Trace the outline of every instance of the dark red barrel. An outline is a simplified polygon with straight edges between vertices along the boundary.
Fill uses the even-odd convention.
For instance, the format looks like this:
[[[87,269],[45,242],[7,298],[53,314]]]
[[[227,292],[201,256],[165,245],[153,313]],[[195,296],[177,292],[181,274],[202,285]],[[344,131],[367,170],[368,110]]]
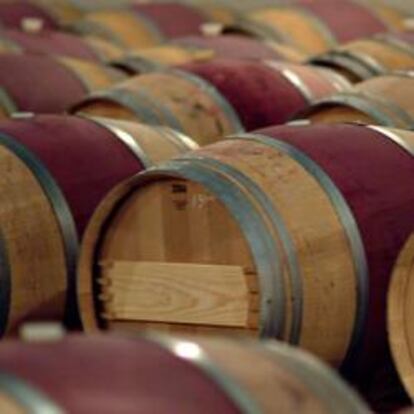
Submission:
[[[16,112],[52,113],[60,113],[81,99],[90,91],[103,87],[108,86],[118,79],[123,77],[108,67],[90,62],[78,60],[68,60],[53,57],[24,54],[0,54],[0,107],[7,115]]]
[[[382,129],[362,128],[356,125],[339,125],[303,127],[292,128],[286,126],[261,130],[260,133],[292,145],[317,163],[331,179],[346,201],[352,212],[358,226],[364,249],[368,271],[368,292],[365,298],[367,309],[359,345],[355,354],[349,361],[349,366],[344,366],[359,375],[358,379],[361,383],[371,375],[374,365],[383,359],[386,345],[386,329],[385,324],[386,296],[392,269],[399,252],[407,238],[414,229],[414,188],[412,184],[414,175],[413,146],[406,148],[397,142],[402,142],[397,135]]]
[[[74,336],[58,343],[26,344],[4,343],[0,351],[0,367],[7,379],[7,372],[33,386],[44,395],[50,406],[59,407],[65,412],[77,414],[98,413],[103,414],[124,413],[169,413],[192,414],[196,413],[238,414],[239,410],[211,379],[203,375],[201,370],[150,341],[135,339],[86,337]],[[32,410],[36,405],[36,401],[32,401],[29,406]]]
[[[21,1],[19,2],[6,1],[0,3],[0,26],[13,27],[18,28],[22,27],[22,23],[25,18],[36,18],[42,21],[44,28],[54,29],[58,29],[58,24],[54,18],[42,8],[28,2]]]
[[[142,337],[86,336],[73,335],[61,339],[57,338],[35,342],[6,341],[0,345],[0,408],[9,403],[19,414],[22,407],[27,412],[56,414],[60,413],[83,414],[97,413],[104,414],[195,414],[271,414],[275,413],[328,414],[337,410],[345,414],[367,414],[367,408],[357,395],[338,378],[336,374],[307,353],[273,342],[247,342],[214,338],[152,336]]]
[[[10,42],[25,52],[37,54],[43,54],[62,55],[86,60],[99,61],[100,59],[95,50],[85,41],[80,37],[62,32],[48,30],[44,30],[38,33],[33,34],[22,31],[11,29],[6,29],[0,32],[0,39]]]
[[[131,5],[132,10],[149,21],[148,23],[155,26],[166,38],[172,38],[191,34],[200,33],[200,26],[209,20],[199,11],[195,8],[188,5],[173,2],[169,3],[138,3],[140,2]]]
[[[301,7],[309,11],[318,17],[327,27],[334,36],[336,40],[340,43],[346,42],[355,39],[372,35],[381,32],[388,31],[387,25],[373,12],[363,5],[347,0],[335,1],[315,0],[317,1],[301,0],[299,3]]]
[[[238,114],[247,131],[265,126],[284,123],[290,119],[297,108],[304,108],[308,105],[309,101],[314,99],[313,94],[318,94],[320,86],[328,87],[327,91],[334,92],[337,88],[341,89],[342,85],[338,85],[332,78],[326,77],[320,72],[316,73],[313,68],[297,65],[297,70],[277,67],[271,64],[265,64],[258,62],[230,59],[218,59],[203,63],[196,63],[185,65],[183,69],[199,76],[206,80],[216,88],[231,104]]]
[[[79,235],[83,232],[89,218],[100,201],[111,188],[123,179],[144,168],[142,164],[128,147],[109,130],[91,121],[79,117],[46,115],[18,120],[5,121],[0,124],[0,133],[9,135],[27,147],[32,153],[36,155],[49,171],[62,191],[71,210]]]

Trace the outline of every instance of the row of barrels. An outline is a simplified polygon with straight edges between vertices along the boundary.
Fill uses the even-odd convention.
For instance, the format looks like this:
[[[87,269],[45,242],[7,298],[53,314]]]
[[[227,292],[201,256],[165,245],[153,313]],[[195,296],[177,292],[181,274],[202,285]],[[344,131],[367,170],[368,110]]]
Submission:
[[[0,99],[2,118],[7,118],[16,112],[51,113],[61,113],[67,111],[168,126],[193,137],[201,145],[209,144],[228,134],[284,123],[296,119],[305,118],[314,123],[356,121],[408,129],[413,127],[413,109],[411,100],[414,79],[410,72],[397,72],[369,79],[352,87],[348,81],[336,73],[326,69],[269,60],[264,62],[223,58],[205,62],[187,64],[175,68],[129,77],[119,69],[101,66],[68,58],[58,58],[23,55],[0,54],[0,76],[2,83]],[[30,77],[25,76],[28,64],[31,68]]]
[[[407,360],[413,342],[410,335],[401,339],[404,329],[389,327],[404,321],[407,325],[411,294],[407,285],[388,291],[393,270],[398,274],[397,258],[404,244],[413,231],[413,214],[414,135],[409,131],[353,124],[274,127],[242,135],[199,149],[128,180],[114,189],[97,209],[84,236],[78,270],[78,295],[83,324],[85,330],[154,328],[172,332],[229,333],[260,337],[274,337],[301,346],[341,369],[350,378],[362,384],[367,381],[375,368],[385,360],[388,342],[394,343],[396,358],[404,361],[402,371],[412,373],[412,367]],[[409,268],[413,263],[412,250],[405,266]],[[393,315],[392,306],[400,306],[399,316]],[[387,326],[386,318],[387,308],[390,313]]]
[[[357,0],[344,0],[339,3],[302,0],[297,0],[290,5],[261,7],[249,12],[241,14],[231,8],[219,3],[196,2],[192,4],[175,2],[151,3],[133,2],[123,7],[91,12],[84,15],[71,4],[63,1],[37,0],[24,1],[20,0],[7,0],[0,4],[0,22],[4,27],[19,28],[24,22],[25,17],[37,18],[46,29],[59,29],[59,24],[56,18],[57,11],[66,15],[59,20],[73,21],[72,25],[62,27],[83,35],[91,35],[103,38],[123,48],[139,48],[153,46],[174,38],[189,35],[199,34],[201,25],[213,22],[223,23],[223,32],[239,33],[256,38],[271,40],[294,47],[306,54],[313,54],[328,50],[337,44],[383,32],[404,29],[406,15],[391,7],[380,2],[369,2],[363,3]]]
[[[413,260],[412,240],[398,263],[396,258],[413,230],[413,218],[414,136],[409,131],[350,124],[274,127],[247,134],[236,134],[234,138],[201,148],[128,179],[145,168],[195,148],[196,144],[180,133],[165,128],[97,118],[46,115],[1,122],[0,131],[2,160],[1,257],[1,334],[13,334],[25,320],[65,320],[69,327],[79,327],[78,308],[85,331],[155,328],[169,332],[207,333],[276,338],[303,347],[340,369],[350,378],[362,383],[384,359],[389,342],[408,391],[412,393],[412,338],[409,333],[411,298],[410,276]],[[122,179],[126,180],[105,196],[108,191]],[[78,242],[83,238],[78,262]],[[392,288],[388,289],[394,269]]]
[[[308,350],[338,369],[367,396],[378,372],[389,364],[388,348],[406,392],[413,398],[414,339],[411,334],[413,239],[406,243],[413,231],[413,156],[414,148],[412,96],[413,38],[403,14],[392,7],[345,0],[341,2],[297,1],[284,6],[256,7],[242,13],[234,6],[184,3],[127,4],[114,10],[81,11],[74,1],[0,1],[0,128],[0,143],[2,200],[0,211],[0,334],[13,336],[25,320],[58,320],[75,329],[129,331],[152,329],[169,333],[215,334],[257,338],[276,338]],[[338,412],[365,412],[367,408],[347,392],[337,391],[337,379],[309,371],[302,380],[302,362],[291,363],[300,371],[270,363],[256,344],[196,339],[185,342],[133,338],[144,346],[135,368],[156,377],[123,378],[131,353],[115,346],[109,351],[118,361],[111,367],[91,357],[86,337],[42,346],[12,343],[0,366],[6,373],[0,382],[0,407],[19,413],[28,409],[85,412],[123,411],[110,403],[146,410],[158,403],[158,411],[192,412],[201,399],[206,412]],[[147,351],[168,344],[170,360],[193,359],[189,369],[208,367],[194,376],[178,375],[177,390],[169,392],[173,365]],[[108,371],[120,374],[119,380],[125,390],[140,389],[134,396],[104,387]],[[77,376],[75,361],[90,359],[95,378]],[[50,16],[50,21],[23,9],[37,8]],[[59,2],[75,13],[52,12]],[[101,340],[92,344],[98,359]],[[290,361],[290,348],[285,352],[280,360]],[[71,358],[78,340],[85,343]],[[58,381],[52,372],[68,372]],[[50,377],[39,366],[50,366]],[[75,392],[83,398],[69,398]],[[63,364],[60,353],[68,356]]]

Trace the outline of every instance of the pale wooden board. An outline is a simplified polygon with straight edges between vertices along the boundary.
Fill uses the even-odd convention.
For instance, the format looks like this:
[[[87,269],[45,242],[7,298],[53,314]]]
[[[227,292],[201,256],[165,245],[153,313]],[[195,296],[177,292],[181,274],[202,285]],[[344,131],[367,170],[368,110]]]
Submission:
[[[103,275],[105,279],[111,279],[110,285],[105,290],[106,309],[111,318],[119,320],[129,320],[226,326],[241,327],[247,326],[249,321],[249,291],[246,277],[241,266],[235,266],[148,262],[117,261],[103,264]]]

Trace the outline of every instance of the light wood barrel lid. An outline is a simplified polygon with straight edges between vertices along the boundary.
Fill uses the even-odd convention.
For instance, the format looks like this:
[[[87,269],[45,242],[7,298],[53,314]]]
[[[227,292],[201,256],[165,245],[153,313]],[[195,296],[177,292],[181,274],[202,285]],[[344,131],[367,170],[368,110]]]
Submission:
[[[387,309],[389,341],[393,359],[396,365],[397,370],[404,386],[409,395],[414,399],[414,327],[413,323],[414,305],[414,233],[407,242],[401,253],[395,266],[388,294],[388,302]]]

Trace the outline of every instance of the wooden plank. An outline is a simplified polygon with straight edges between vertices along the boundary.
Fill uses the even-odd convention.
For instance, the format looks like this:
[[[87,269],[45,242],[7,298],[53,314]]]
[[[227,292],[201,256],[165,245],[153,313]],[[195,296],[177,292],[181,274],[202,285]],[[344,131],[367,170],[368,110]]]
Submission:
[[[113,296],[105,305],[106,310],[114,319],[158,322],[245,327],[249,324],[249,291],[246,279],[242,267],[234,266],[147,262],[116,261],[103,264],[103,277],[112,281],[106,291],[112,292]]]

